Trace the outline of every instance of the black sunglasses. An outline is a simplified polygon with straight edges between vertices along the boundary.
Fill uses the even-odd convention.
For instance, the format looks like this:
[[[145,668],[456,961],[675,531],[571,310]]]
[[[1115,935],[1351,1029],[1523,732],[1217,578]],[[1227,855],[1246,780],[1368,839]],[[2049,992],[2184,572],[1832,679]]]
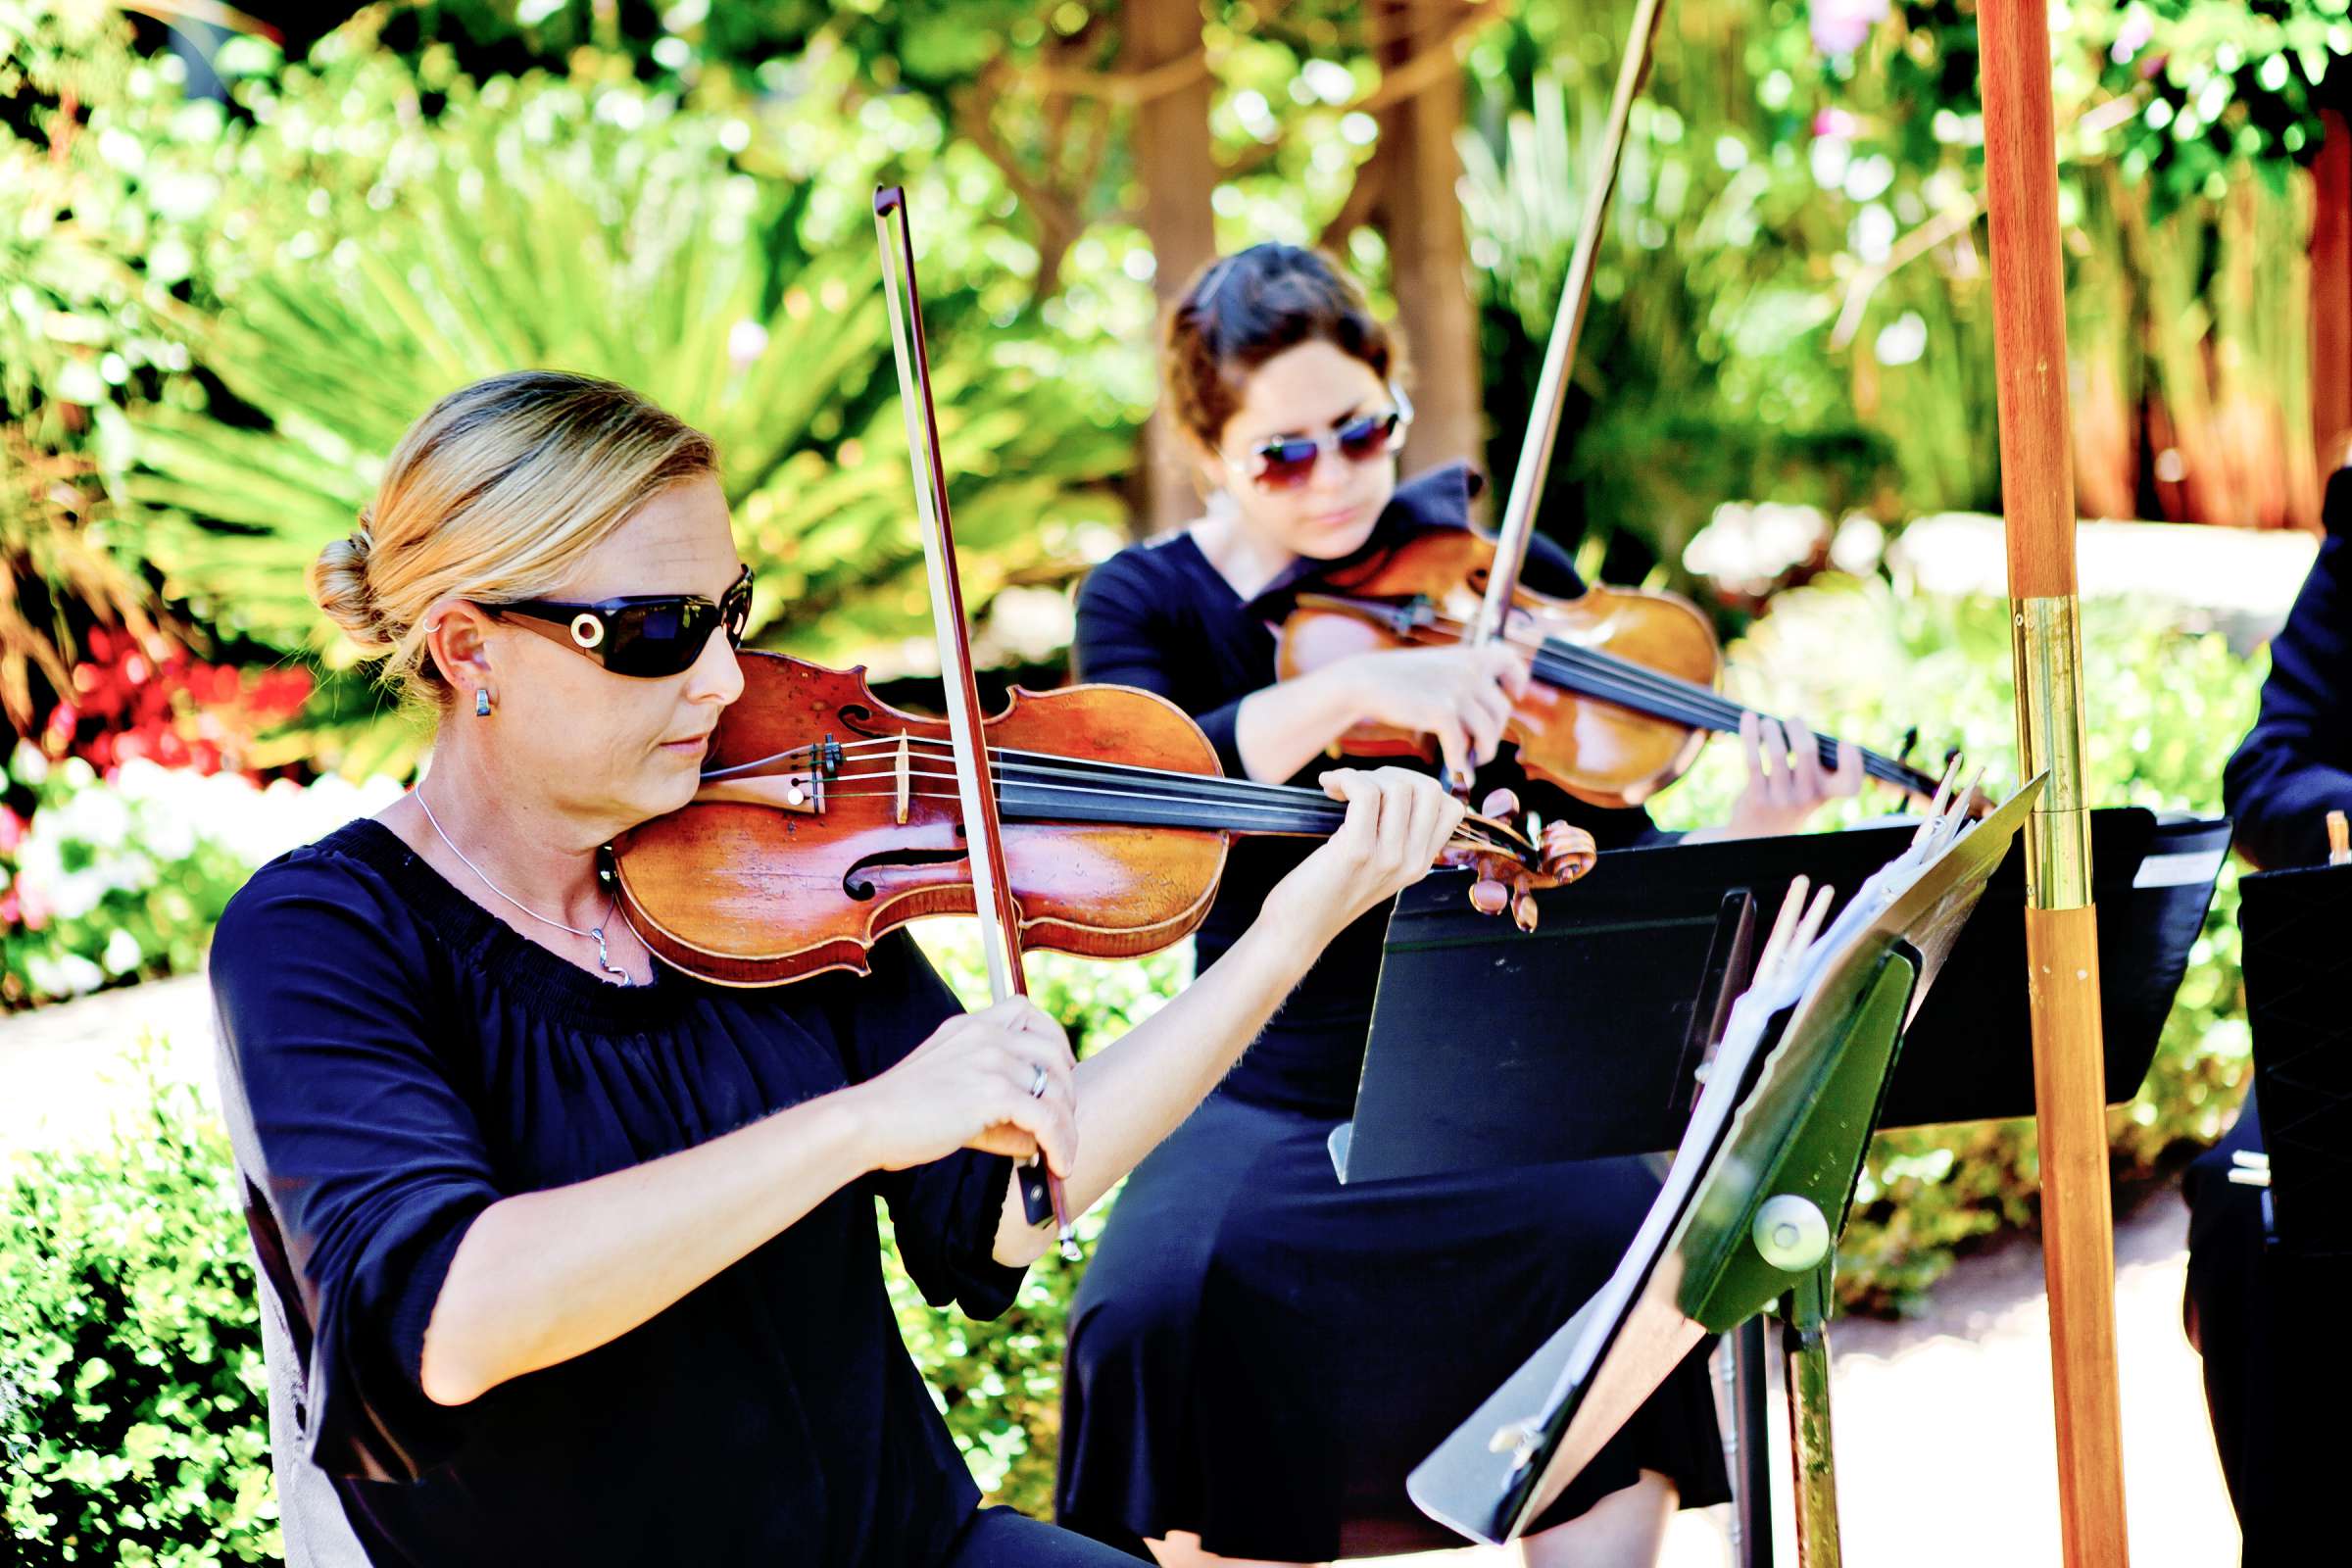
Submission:
[[[481,606],[497,617],[513,616],[524,627],[586,656],[612,673],[653,679],[681,673],[695,664],[713,631],[724,629],[731,647],[739,647],[747,626],[753,589],[753,570],[747,564],[717,603],[698,595],[652,595],[620,597],[593,603],[526,600]]]
[[[1396,406],[1390,411],[1361,416],[1328,434],[1277,437],[1261,443],[1243,460],[1226,460],[1237,474],[1271,492],[1296,488],[1306,482],[1326,451],[1335,451],[1354,465],[1366,464],[1397,452],[1412,418],[1412,407],[1400,391],[1391,388]]]

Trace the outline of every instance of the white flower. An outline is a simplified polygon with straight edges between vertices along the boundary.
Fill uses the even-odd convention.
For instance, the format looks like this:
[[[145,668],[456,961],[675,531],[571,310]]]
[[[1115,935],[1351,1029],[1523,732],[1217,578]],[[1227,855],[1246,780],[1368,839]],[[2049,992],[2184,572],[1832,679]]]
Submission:
[[[79,995],[96,989],[105,982],[105,974],[97,965],[79,955],[65,954],[52,956],[42,953],[28,956],[26,962],[26,978],[34,995],[52,998]]]
[[[111,932],[100,957],[100,963],[108,973],[116,975],[126,974],[136,969],[142,958],[143,953],[139,943],[127,930],[119,927]]]

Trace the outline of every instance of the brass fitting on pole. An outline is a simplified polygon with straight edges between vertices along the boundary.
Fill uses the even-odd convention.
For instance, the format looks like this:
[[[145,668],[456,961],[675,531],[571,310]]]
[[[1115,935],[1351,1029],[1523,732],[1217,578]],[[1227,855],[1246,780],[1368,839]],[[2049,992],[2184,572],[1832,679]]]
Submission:
[[[2013,600],[2012,649],[2020,724],[2021,777],[2047,779],[2026,830],[2028,906],[2046,910],[2080,908],[2091,903],[2089,816],[2083,789],[2084,726],[2082,705],[2079,596],[2068,594]]]

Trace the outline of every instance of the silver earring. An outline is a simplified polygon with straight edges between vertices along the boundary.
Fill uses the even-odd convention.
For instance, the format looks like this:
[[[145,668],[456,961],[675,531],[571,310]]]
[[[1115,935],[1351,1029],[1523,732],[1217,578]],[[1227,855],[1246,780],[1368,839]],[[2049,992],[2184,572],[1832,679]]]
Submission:
[[[488,717],[492,710],[492,699],[486,687],[477,687],[473,713],[478,717]]]

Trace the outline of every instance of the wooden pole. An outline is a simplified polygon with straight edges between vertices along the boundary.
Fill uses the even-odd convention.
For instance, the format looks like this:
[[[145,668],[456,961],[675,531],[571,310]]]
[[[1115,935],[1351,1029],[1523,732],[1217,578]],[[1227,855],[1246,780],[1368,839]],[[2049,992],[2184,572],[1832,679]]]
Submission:
[[[1982,0],[1978,8],[1994,318],[1999,434],[2023,775],[2049,774],[2029,827],[2026,927],[2041,1171],[2044,1251],[2050,1309],[2062,1545],[2068,1568],[2127,1563],[2096,921],[2091,896],[2088,816],[2082,776],[2083,731],[2065,329],[2046,0]]]

